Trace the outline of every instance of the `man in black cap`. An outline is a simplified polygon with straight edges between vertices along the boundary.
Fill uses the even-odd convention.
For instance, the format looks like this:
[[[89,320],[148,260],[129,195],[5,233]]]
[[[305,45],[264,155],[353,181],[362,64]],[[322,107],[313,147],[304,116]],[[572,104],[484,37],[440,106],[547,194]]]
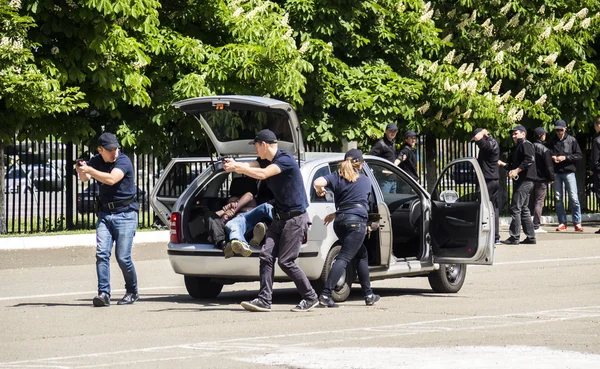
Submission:
[[[477,159],[483,173],[490,200],[494,206],[495,218],[495,243],[500,242],[499,227],[499,192],[500,188],[499,181],[499,160],[500,150],[498,142],[491,136],[489,134],[487,130],[482,128],[476,128],[473,132],[472,142],[475,142],[479,149],[479,151]]]
[[[113,243],[115,243],[115,251],[118,263],[124,276],[126,292],[123,298],[117,304],[131,304],[139,299],[136,270],[131,258],[131,250],[138,222],[139,205],[137,201],[133,167],[130,159],[119,151],[120,146],[115,136],[111,133],[104,133],[99,137],[97,150],[98,154],[91,158],[87,164],[84,160],[78,161],[76,169],[81,181],[86,182],[93,178],[99,182],[99,198],[98,219],[96,231],[97,246],[96,251],[96,268],[98,280],[98,294],[93,300],[93,305],[98,307],[110,305],[111,290],[110,285],[110,259]]]
[[[305,274],[295,261],[299,255],[302,240],[308,229],[309,219],[305,209],[309,206],[303,178],[296,160],[289,152],[278,149],[278,139],[272,131],[266,129],[259,132],[255,139],[249,143],[254,145],[258,156],[257,160],[250,162],[237,162],[232,159],[227,159],[223,166],[226,171],[234,172],[265,181],[268,187],[272,191],[274,198],[273,220],[267,231],[264,243],[260,253],[260,291],[258,297],[251,301],[245,301],[241,304],[244,309],[257,312],[267,312],[271,310],[274,269],[275,257],[281,269],[292,279],[303,299],[292,311],[302,312],[308,311],[318,304],[318,297]],[[244,252],[242,243],[232,244],[233,251],[240,254]]]
[[[396,139],[398,128],[395,123],[389,123],[386,127],[384,137],[375,142],[370,151],[369,155],[377,156],[387,160],[397,165],[399,164],[401,160],[398,156],[398,151],[396,147]],[[386,178],[378,178],[381,188],[384,193],[396,193],[396,181],[391,181]]]
[[[578,232],[583,232],[583,228],[581,225],[581,210],[578,195],[576,176],[576,163],[583,158],[582,152],[575,138],[566,133],[566,124],[564,120],[556,120],[554,128],[556,134],[549,143],[548,146],[552,154],[554,165],[555,180],[553,186],[556,210],[559,224],[555,231],[566,231],[567,227],[567,222],[566,213],[563,200],[563,187],[566,187],[569,198],[569,204],[572,214],[572,221],[574,225],[574,230]]]
[[[527,244],[536,244],[536,239],[532,221],[528,206],[530,194],[533,188],[533,179],[536,175],[535,158],[535,150],[532,143],[526,140],[526,128],[519,124],[512,129],[512,138],[515,145],[512,154],[512,159],[508,175],[513,181],[513,194],[510,209],[512,219],[509,229],[510,237],[501,243],[512,245]],[[527,238],[521,242],[520,239],[520,231],[521,225]]]
[[[417,181],[419,181],[419,176],[417,170],[416,145],[417,137],[417,133],[412,130],[408,130],[403,137],[405,137],[403,146],[401,148],[398,155],[400,162],[398,166],[406,172]]]
[[[544,202],[547,192],[547,185],[554,183],[554,169],[551,152],[544,144],[547,132],[543,127],[537,127],[534,131],[535,139],[533,143],[535,151],[536,177],[533,178],[534,184],[528,205],[530,212],[533,216],[534,233],[547,233],[541,226],[541,216]]]
[[[594,124],[594,127],[596,135],[593,141],[592,145],[592,149],[590,161],[590,173],[592,177],[593,189],[596,195],[597,200],[600,202],[600,117],[597,117]],[[594,233],[600,234],[600,229]]]

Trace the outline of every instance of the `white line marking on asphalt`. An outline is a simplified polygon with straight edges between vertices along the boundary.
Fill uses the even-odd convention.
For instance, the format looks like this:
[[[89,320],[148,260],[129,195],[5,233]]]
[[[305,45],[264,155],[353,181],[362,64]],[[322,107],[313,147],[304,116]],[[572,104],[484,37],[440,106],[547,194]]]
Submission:
[[[6,301],[28,299],[46,298],[53,297],[73,296],[80,295],[95,295],[98,291],[80,291],[78,292],[61,293],[51,294],[32,295],[20,296],[0,297],[0,301]],[[182,286],[163,286],[161,287],[154,287],[140,288],[139,292],[151,291],[153,290],[176,289],[182,289]],[[124,289],[118,289],[116,290],[112,290],[112,292],[117,293],[121,293],[127,291]]]
[[[0,367],[35,367],[88,368],[109,366],[110,359],[121,358],[141,354],[142,359],[112,362],[113,365],[148,363],[148,354],[157,354],[162,356],[156,360],[167,361],[223,354],[233,360],[260,362],[260,357],[267,355],[288,355],[294,347],[298,350],[305,346],[318,346],[310,348],[310,352],[316,354],[322,344],[321,340],[299,343],[285,342],[281,339],[326,335],[328,344],[334,342],[328,338],[347,333],[366,332],[377,330],[394,329],[402,333],[390,335],[378,335],[371,337],[365,337],[361,334],[352,334],[339,341],[345,342],[393,336],[422,335],[424,333],[435,333],[455,330],[483,330],[539,324],[586,318],[594,318],[600,316],[600,306],[586,306],[552,310],[535,311],[485,316],[475,316],[414,322],[390,325],[343,329],[303,332],[257,337],[241,337],[226,340],[151,347],[59,357],[55,357],[21,361],[0,362]],[[563,353],[560,363],[573,364],[572,358],[576,358],[580,365],[569,367],[595,369],[600,361],[600,355],[554,350]],[[330,367],[332,362],[328,356],[333,349],[324,349],[321,358],[315,363],[311,362],[299,363],[296,357],[287,357],[286,364],[309,369]],[[426,368],[439,361],[446,361],[451,358],[456,359],[451,353],[427,362],[428,355],[409,355],[406,360],[414,360],[420,366],[408,366],[412,368]],[[508,359],[515,360],[514,352],[509,350],[501,352],[488,359],[500,366],[487,366],[492,368],[516,367],[499,364],[506,364]],[[373,368],[369,365],[352,366],[351,356],[342,366],[340,361],[334,361],[338,367]],[[407,367],[407,362],[397,364],[386,361],[387,366],[377,362],[375,368]],[[247,352],[254,357],[243,358],[243,354],[231,358],[231,352]],[[458,366],[465,368],[481,368],[486,366],[467,365],[467,361]],[[481,351],[498,349],[488,346],[482,346],[474,348]],[[532,367],[541,368],[554,368],[552,360],[546,365]],[[349,346],[336,349],[343,352],[354,351]],[[91,360],[97,360],[103,358],[103,364],[90,364]],[[190,350],[197,351],[197,355],[182,354],[181,350],[188,353]],[[405,348],[387,348],[391,352],[401,350]],[[369,350],[381,350],[385,348],[373,347]],[[532,360],[540,353],[536,353],[527,360]],[[455,350],[473,348],[471,346],[464,348],[451,348]],[[526,351],[533,348],[517,346]],[[419,349],[434,350],[433,348],[416,348]],[[268,339],[277,343],[267,343]],[[273,366],[279,363],[268,362]],[[466,322],[472,323],[467,327]],[[414,327],[427,329],[414,329]]]

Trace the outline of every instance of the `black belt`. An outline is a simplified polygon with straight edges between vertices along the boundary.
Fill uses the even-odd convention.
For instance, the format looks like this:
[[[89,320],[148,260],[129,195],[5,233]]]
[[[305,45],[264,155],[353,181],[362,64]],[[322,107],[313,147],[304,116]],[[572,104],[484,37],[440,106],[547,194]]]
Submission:
[[[136,196],[134,196],[130,198],[125,200],[118,201],[105,203],[102,203],[102,208],[105,208],[111,210],[134,203],[136,200]]]
[[[347,204],[343,204],[337,208],[336,212],[357,208],[363,209],[368,212],[367,208],[362,204],[360,203],[345,203]]]
[[[273,214],[274,218],[280,220],[288,220],[294,217],[301,215],[305,213],[305,211],[296,211],[286,212],[278,211],[274,209]]]

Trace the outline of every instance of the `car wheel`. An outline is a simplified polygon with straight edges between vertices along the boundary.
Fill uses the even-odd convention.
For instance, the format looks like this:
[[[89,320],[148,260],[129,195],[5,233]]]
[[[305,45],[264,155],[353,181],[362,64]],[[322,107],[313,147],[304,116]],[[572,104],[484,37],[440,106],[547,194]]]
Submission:
[[[457,293],[463,286],[465,279],[467,266],[464,264],[442,264],[439,269],[429,274],[428,278],[431,288],[438,293]]]
[[[210,278],[203,277],[189,276],[185,275],[184,278],[186,288],[190,296],[195,299],[199,299],[214,298],[218,296],[223,288],[223,284],[216,283],[211,281]]]
[[[332,297],[335,302],[344,302],[349,297],[351,290],[351,285],[355,278],[355,271],[352,263],[349,263],[345,273],[336,284],[333,292],[332,290]],[[341,249],[341,245],[337,245],[330,249],[325,262],[321,276],[318,280],[312,282],[313,286],[319,295],[326,282],[334,262]]]

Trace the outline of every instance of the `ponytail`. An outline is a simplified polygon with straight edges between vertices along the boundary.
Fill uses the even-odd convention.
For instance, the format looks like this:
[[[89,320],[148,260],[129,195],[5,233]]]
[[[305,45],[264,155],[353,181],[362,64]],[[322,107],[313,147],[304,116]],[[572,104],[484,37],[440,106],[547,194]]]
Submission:
[[[360,175],[358,172],[363,162],[352,158],[348,158],[340,164],[338,171],[339,175],[343,178],[350,182],[356,182]]]

